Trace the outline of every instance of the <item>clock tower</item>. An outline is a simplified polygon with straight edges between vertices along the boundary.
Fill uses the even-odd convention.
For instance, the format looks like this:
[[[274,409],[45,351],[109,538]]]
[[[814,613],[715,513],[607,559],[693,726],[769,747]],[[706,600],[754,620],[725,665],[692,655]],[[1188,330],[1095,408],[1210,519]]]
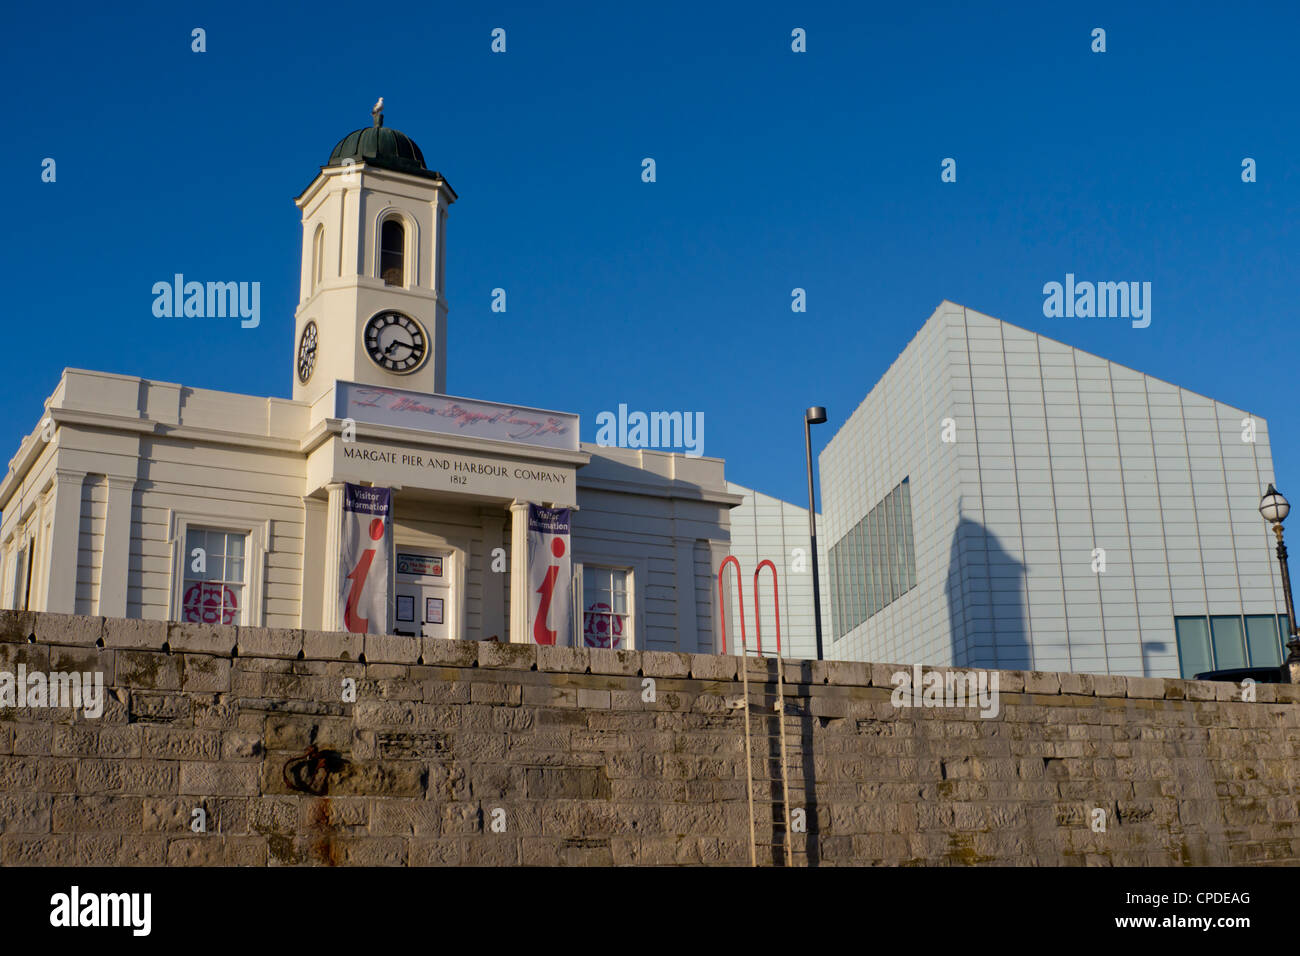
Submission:
[[[383,126],[382,97],[373,110],[373,126],[351,132],[336,145],[326,165],[295,202],[302,215],[303,235],[300,300],[295,316],[293,399],[314,402],[340,379],[438,393],[445,392],[447,303],[444,294],[446,216],[457,195],[440,174],[427,168],[420,148],[402,132]]]

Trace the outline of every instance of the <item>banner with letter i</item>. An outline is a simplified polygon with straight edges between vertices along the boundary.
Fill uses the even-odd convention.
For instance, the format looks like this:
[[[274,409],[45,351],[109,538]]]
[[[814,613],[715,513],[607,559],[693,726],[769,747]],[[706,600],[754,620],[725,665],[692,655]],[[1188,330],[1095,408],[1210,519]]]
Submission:
[[[341,547],[338,598],[340,619],[345,630],[355,633],[387,633],[392,532],[392,489],[361,486],[347,483],[343,491]]]
[[[568,644],[571,628],[571,610],[572,570],[570,541],[571,509],[547,508],[530,504],[528,512],[527,571],[529,598],[529,630],[536,644],[555,645],[560,634],[564,636],[561,643]]]

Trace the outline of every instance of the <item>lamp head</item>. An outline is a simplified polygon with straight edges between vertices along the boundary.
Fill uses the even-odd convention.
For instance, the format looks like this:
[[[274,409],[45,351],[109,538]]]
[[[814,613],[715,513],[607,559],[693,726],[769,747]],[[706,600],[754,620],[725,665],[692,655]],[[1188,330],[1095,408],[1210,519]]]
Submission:
[[[1289,512],[1289,502],[1281,493],[1277,492],[1271,482],[1261,500],[1259,510],[1264,519],[1271,524],[1279,524],[1284,521]]]
[[[807,409],[805,413],[805,422],[810,425],[825,423],[827,420],[827,413],[825,408],[821,406],[812,406]]]

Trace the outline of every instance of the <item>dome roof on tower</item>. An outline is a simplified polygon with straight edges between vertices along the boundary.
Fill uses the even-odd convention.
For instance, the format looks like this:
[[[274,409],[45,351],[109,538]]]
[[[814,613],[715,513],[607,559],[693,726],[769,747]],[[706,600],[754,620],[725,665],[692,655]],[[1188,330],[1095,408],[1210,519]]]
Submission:
[[[407,135],[397,130],[378,125],[352,131],[335,146],[326,165],[332,167],[353,163],[362,163],[386,169],[423,175],[431,175],[426,166],[423,154],[418,145]]]

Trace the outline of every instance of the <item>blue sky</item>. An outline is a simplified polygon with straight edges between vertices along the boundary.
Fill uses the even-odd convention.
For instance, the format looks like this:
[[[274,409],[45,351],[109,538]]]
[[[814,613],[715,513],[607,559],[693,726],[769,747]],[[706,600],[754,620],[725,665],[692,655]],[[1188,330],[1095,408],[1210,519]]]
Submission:
[[[448,221],[449,392],[580,413],[588,441],[598,412],[618,408],[704,412],[706,454],[726,457],[729,478],[797,502],[806,500],[801,419],[806,404],[826,404],[832,423],[814,430],[818,447],[830,438],[941,300],[950,299],[1268,418],[1280,486],[1300,498],[1292,392],[1300,153],[1293,44],[1300,22],[1294,3],[1218,9],[1200,4],[544,4],[220,4],[9,6],[0,25],[6,142],[0,153],[9,225],[0,241],[6,280],[0,443],[12,455],[66,366],[99,369],[251,394],[289,396],[301,234],[293,199],[382,94],[388,123],[412,136],[460,195]],[[151,285],[180,271],[190,279],[261,282],[261,327],[242,330],[237,320],[154,318]],[[1082,279],[1152,282],[1152,325],[1139,330],[1124,320],[1044,318],[1042,286],[1070,272]],[[957,183],[940,183],[942,158],[957,159]],[[207,53],[190,52],[191,28],[207,30]],[[807,289],[807,313],[790,312],[792,288]],[[792,28],[806,29],[808,53],[790,51]],[[489,51],[494,27],[507,30],[507,53]],[[1090,52],[1092,28],[1107,30],[1107,52]],[[1257,160],[1258,182],[1241,182],[1242,158]],[[508,312],[490,311],[494,287],[507,289]],[[656,159],[657,183],[641,182],[642,158]],[[41,183],[43,158],[57,160],[57,182]]]

